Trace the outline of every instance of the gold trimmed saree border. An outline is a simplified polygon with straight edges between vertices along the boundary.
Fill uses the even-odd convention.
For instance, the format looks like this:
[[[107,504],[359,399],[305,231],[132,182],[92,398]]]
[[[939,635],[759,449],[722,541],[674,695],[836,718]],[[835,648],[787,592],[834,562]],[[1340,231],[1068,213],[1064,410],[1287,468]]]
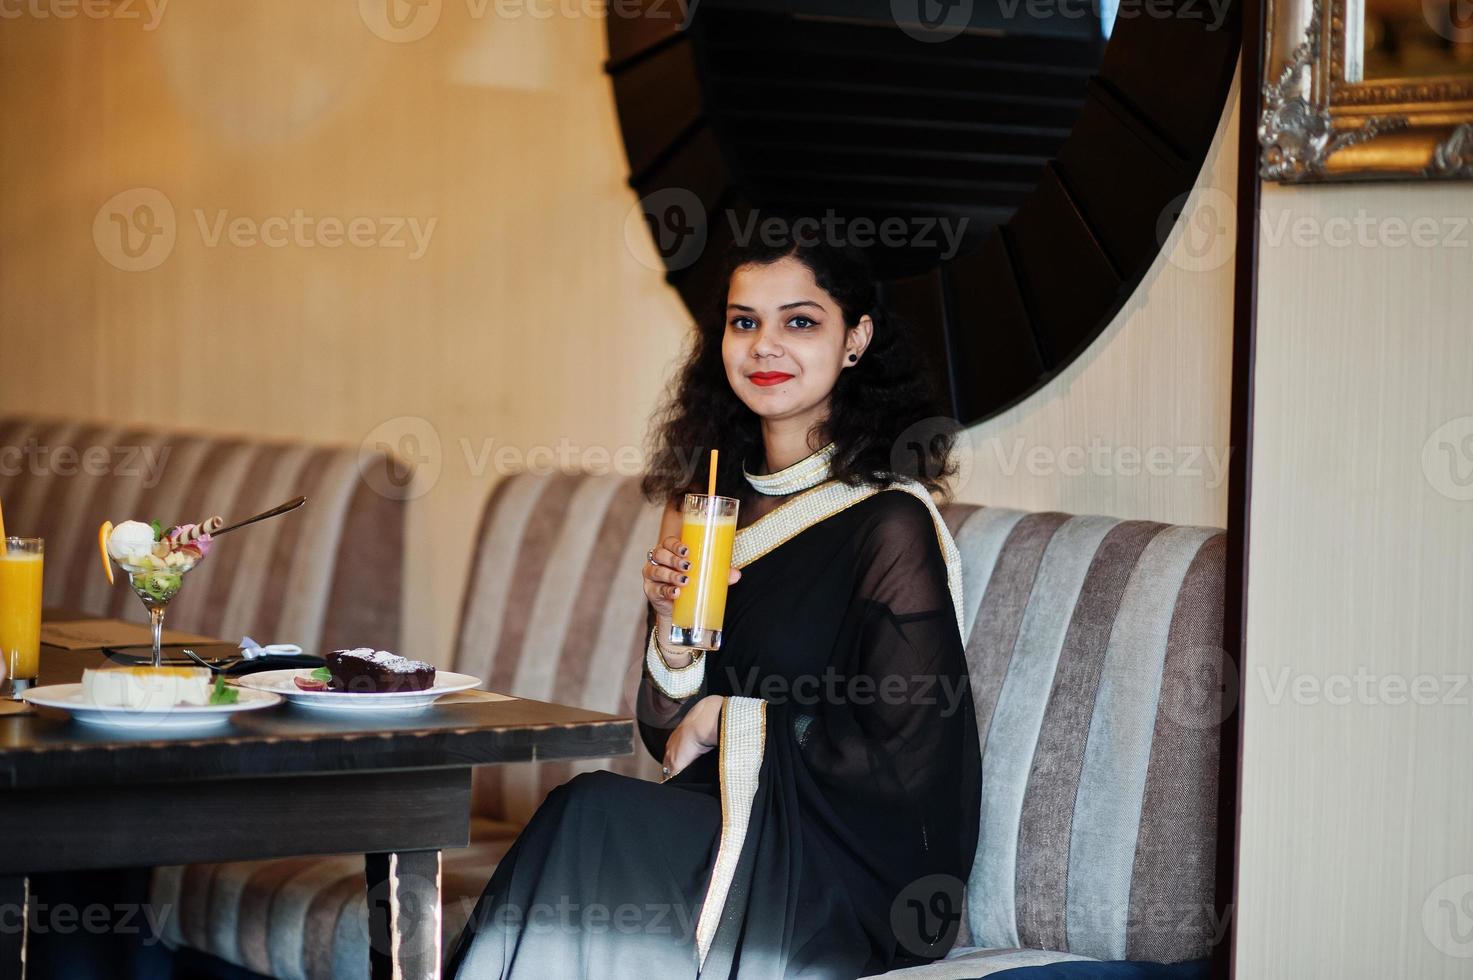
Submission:
[[[658,630],[658,624],[651,632],[646,651],[645,665],[656,688],[669,700],[683,701],[702,689],[705,671],[704,664],[705,657],[696,652],[691,663],[681,668],[672,668],[665,661],[659,648],[656,634]]]
[[[745,840],[765,749],[765,701],[759,698],[729,696],[724,698],[720,715],[719,761],[722,825],[717,854],[696,929],[698,967],[703,966],[721,918]]]
[[[960,635],[965,642],[965,611],[960,554],[954,540],[929,491],[916,480],[894,479],[884,488],[865,485],[850,487],[837,480],[830,480],[790,498],[750,525],[736,532],[733,550],[733,564],[741,568],[762,557],[814,525],[884,490],[896,490],[908,493],[920,500],[930,512],[948,575],[948,588],[951,594]]]

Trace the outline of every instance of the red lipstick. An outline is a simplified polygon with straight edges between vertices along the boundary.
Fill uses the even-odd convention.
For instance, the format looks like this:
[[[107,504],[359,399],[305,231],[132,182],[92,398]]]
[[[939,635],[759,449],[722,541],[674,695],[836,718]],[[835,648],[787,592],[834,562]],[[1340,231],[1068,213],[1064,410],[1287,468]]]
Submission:
[[[777,372],[759,372],[748,376],[753,383],[760,386],[769,386],[776,385],[791,379],[793,375],[787,373]]]

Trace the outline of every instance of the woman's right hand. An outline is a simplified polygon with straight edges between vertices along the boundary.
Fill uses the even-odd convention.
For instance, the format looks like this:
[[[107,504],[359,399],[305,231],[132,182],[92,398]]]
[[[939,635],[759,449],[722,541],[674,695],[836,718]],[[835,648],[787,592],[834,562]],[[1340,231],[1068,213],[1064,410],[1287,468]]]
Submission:
[[[675,599],[689,582],[691,566],[688,556],[688,549],[677,535],[669,535],[661,541],[645,564],[643,574],[645,594],[660,621],[667,622],[671,619]],[[728,584],[734,584],[741,576],[740,570],[733,565],[729,571]]]

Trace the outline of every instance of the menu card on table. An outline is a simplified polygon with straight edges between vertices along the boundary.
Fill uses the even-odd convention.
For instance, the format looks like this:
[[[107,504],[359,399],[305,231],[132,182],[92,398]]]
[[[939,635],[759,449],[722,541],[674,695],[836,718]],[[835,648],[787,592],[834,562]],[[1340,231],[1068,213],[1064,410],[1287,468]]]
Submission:
[[[68,650],[79,650],[109,647],[143,646],[151,643],[151,632],[149,626],[117,619],[96,619],[71,621],[44,621],[41,626],[40,639],[41,644]],[[165,629],[163,636],[164,644],[196,644],[213,642],[212,638]]]

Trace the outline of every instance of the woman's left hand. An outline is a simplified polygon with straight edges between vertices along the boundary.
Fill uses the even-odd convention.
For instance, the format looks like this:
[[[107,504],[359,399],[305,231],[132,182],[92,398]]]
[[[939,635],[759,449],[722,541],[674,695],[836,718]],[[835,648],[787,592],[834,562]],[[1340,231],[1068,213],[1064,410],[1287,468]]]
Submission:
[[[672,776],[715,747],[718,741],[720,713],[724,697],[717,695],[708,695],[694,705],[671,734],[667,742],[663,765]]]

